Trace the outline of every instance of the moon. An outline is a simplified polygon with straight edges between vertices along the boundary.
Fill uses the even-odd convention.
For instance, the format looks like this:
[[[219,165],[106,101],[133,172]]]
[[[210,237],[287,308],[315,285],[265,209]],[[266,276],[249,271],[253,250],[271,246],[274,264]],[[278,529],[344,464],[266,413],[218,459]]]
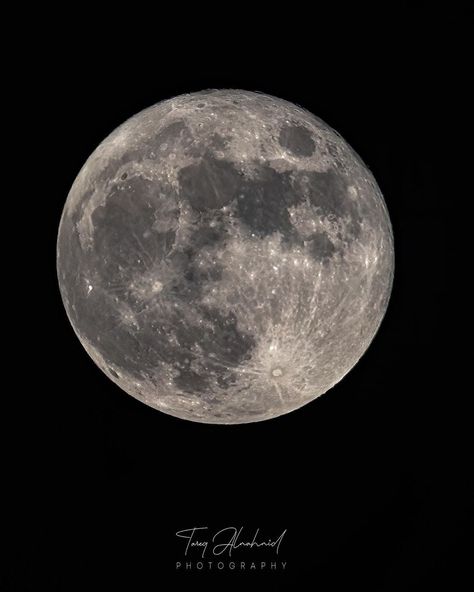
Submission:
[[[92,153],[75,179],[64,207],[57,240],[57,268],[60,291],[69,320],[86,351],[109,378],[130,395],[163,412],[182,419],[206,423],[235,424],[267,420],[302,407],[330,389],[346,375],[365,352],[378,329],[388,305],[394,270],[393,236],[386,205],[374,177],[353,149],[327,124],[303,108],[273,96],[240,90],[208,90],[168,99],[138,113],[116,129]]]

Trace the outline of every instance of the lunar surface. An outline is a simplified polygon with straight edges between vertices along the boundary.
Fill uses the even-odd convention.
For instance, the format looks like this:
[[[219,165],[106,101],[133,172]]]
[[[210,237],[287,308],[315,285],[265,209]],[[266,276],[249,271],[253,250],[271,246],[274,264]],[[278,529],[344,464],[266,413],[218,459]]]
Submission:
[[[228,424],[262,421],[294,410],[317,398],[341,380],[365,352],[379,327],[389,301],[394,266],[392,231],[384,200],[371,173],[351,147],[328,125],[302,108],[272,96],[239,90],[209,90],[168,99],[137,114],[111,133],[89,157],[72,186],[62,215],[57,245],[57,266],[60,289],[69,320],[85,349],[107,376],[129,394],[164,413],[193,421]]]

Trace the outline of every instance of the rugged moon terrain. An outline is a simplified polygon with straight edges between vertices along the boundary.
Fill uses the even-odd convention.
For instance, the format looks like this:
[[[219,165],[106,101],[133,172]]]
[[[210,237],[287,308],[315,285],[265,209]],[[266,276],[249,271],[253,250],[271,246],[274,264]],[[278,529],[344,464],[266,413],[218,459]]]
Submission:
[[[332,387],[355,365],[375,335],[387,307],[392,282],[394,262],[392,230],[383,198],[374,178],[358,156],[334,130],[304,109],[272,96],[237,90],[209,90],[168,99],[133,116],[105,139],[87,160],[72,186],[62,215],[57,245],[57,265],[60,288],[67,314],[83,346],[99,367],[126,392],[158,410],[187,420],[227,424],[260,421],[286,413],[305,405]]]

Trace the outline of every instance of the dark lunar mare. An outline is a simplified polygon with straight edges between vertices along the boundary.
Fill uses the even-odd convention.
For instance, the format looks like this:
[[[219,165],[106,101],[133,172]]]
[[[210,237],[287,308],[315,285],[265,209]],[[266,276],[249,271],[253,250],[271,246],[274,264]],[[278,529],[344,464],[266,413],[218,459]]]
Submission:
[[[179,172],[180,195],[188,200],[194,209],[200,212],[212,209],[218,209],[230,203],[237,195],[242,179],[242,174],[231,162],[217,159],[208,153],[201,158],[198,162],[184,167]]]
[[[209,381],[213,375],[221,387],[228,386],[234,377],[232,370],[246,358],[256,343],[253,338],[238,331],[235,317],[199,304],[203,282],[219,280],[221,266],[201,267],[195,259],[203,248],[219,248],[225,240],[224,222],[210,209],[199,208],[200,216],[186,248],[172,252],[176,232],[149,232],[161,207],[160,194],[172,195],[170,188],[136,175],[127,176],[110,186],[106,200],[92,212],[93,248],[83,251],[77,231],[78,217],[64,219],[59,240],[59,265],[65,275],[63,286],[71,286],[78,278],[81,290],[63,290],[69,313],[81,336],[95,346],[108,364],[126,368],[129,375],[138,380],[152,376],[158,361],[167,362],[179,372],[174,384],[185,392],[199,392],[204,396],[211,391]],[[136,277],[145,276],[150,267],[168,260],[177,277],[163,296],[177,305],[157,322],[162,294],[153,295],[146,304],[130,287]],[[191,324],[183,319],[182,309],[192,307],[206,322],[205,326]],[[202,348],[207,364],[199,374],[192,367],[199,357],[191,351],[198,344]],[[137,326],[129,326],[123,322],[121,307],[124,303],[137,320]],[[177,222],[179,213],[177,209],[170,214]],[[207,189],[205,182],[201,186],[197,184],[204,193]],[[88,293],[87,281],[94,286]],[[216,169],[225,174],[226,166]],[[203,194],[190,192],[198,198]]]
[[[240,187],[236,211],[239,218],[254,234],[260,237],[268,236],[279,231],[285,241],[293,241],[297,238],[289,216],[288,207],[301,203],[302,195],[292,183],[290,174],[278,172],[269,166],[258,164],[255,168],[255,175],[251,178],[246,178]]]
[[[209,381],[214,375],[220,387],[227,388],[235,379],[234,369],[250,356],[251,351],[255,344],[255,340],[251,335],[245,334],[238,330],[236,317],[231,313],[227,314],[218,309],[209,307],[199,306],[200,311],[209,324],[202,325],[178,324],[177,337],[184,348],[191,348],[198,343],[205,356],[199,358],[200,372],[198,373],[191,369],[192,360],[197,361],[197,356],[188,356],[181,360],[178,366],[180,373],[174,380],[176,386],[186,392],[193,393],[197,391],[201,393],[203,399],[207,398],[211,392]],[[223,364],[227,369],[223,368]]]

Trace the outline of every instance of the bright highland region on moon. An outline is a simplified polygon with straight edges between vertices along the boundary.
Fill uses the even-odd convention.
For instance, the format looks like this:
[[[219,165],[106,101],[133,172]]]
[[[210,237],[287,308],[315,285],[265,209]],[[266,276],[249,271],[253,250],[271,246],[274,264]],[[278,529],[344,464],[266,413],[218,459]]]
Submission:
[[[265,420],[297,409],[330,389],[354,366],[371,342],[385,313],[391,289],[394,263],[392,231],[384,200],[371,173],[347,143],[325,123],[302,108],[272,96],[237,90],[208,90],[166,100],[140,112],[111,133],[89,157],[72,186],[62,215],[57,245],[57,265],[60,288],[67,314],[83,346],[99,367],[127,393],[165,413],[193,421],[229,424]]]

